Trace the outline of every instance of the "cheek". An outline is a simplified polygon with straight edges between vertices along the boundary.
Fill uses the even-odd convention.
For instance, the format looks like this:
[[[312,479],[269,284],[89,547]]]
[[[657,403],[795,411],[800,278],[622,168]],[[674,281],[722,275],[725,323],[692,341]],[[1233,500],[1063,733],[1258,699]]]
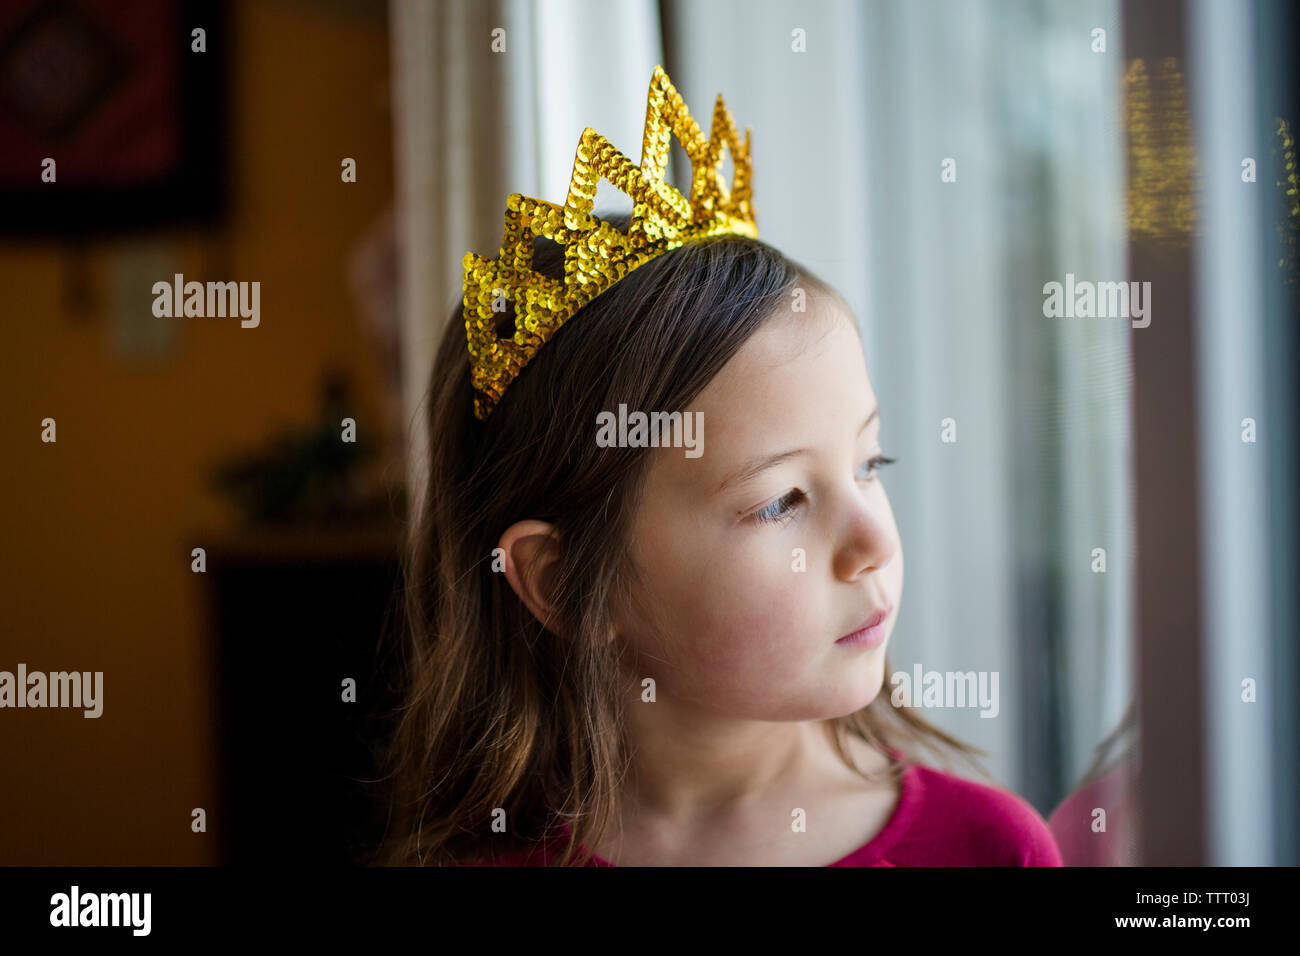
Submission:
[[[806,576],[792,569],[793,557],[769,542],[755,541],[761,530],[737,547],[711,547],[703,537],[658,532],[644,540],[644,567],[655,571],[644,575],[661,633],[661,652],[673,666],[678,680],[701,686],[740,688],[763,683],[778,687],[777,677],[792,677],[810,629]]]

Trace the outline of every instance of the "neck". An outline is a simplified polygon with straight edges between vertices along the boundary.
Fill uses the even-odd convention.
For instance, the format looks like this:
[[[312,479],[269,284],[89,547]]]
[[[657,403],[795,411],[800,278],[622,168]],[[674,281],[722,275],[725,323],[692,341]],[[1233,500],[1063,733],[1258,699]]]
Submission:
[[[856,777],[857,770],[846,765],[834,745],[832,720],[788,721],[761,721],[719,716],[689,704],[661,698],[652,704],[632,704],[628,716],[630,767],[620,795],[621,816],[628,814],[654,819],[684,830],[743,813],[784,793],[806,792],[810,784]],[[888,762],[885,756],[859,742],[847,746],[849,758],[863,771],[879,769]]]

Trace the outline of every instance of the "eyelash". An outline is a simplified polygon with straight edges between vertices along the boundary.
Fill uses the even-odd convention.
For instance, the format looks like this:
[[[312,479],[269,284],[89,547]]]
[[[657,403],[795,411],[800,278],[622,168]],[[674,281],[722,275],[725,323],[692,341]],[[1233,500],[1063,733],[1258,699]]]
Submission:
[[[794,489],[770,505],[753,514],[752,518],[759,524],[785,524],[793,513],[794,509],[805,497],[804,493],[798,489]],[[865,463],[874,472],[878,467],[895,463],[897,459],[877,454]],[[869,481],[877,480],[874,476],[862,480]]]

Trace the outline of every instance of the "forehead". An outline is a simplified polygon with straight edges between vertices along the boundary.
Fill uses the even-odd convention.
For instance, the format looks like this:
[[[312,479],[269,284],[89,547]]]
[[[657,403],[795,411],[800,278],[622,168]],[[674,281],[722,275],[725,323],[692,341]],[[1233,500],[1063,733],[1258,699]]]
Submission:
[[[776,314],[737,352],[686,410],[702,413],[703,455],[687,460],[678,449],[656,448],[654,469],[662,480],[689,485],[694,493],[710,493],[739,466],[752,456],[801,448],[823,447],[832,452],[856,437],[856,428],[875,403],[853,314],[832,296],[809,296],[806,312]]]

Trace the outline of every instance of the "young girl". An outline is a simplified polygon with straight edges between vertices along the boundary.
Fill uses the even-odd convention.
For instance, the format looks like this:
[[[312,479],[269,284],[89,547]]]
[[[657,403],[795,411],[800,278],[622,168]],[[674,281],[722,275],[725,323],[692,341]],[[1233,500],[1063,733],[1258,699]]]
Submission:
[[[886,648],[902,607],[903,552],[882,479],[882,420],[853,315],[832,288],[763,242],[739,234],[689,241],[631,270],[565,321],[512,380],[485,421],[476,416],[463,305],[451,317],[434,363],[429,400],[429,490],[416,526],[406,578],[405,701],[388,756],[393,788],[387,840],[371,861],[384,864],[641,865],[1061,865],[1043,818],[1017,795],[919,763],[920,749],[970,758],[975,751],[889,699]],[[610,418],[678,412],[691,442],[608,441]],[[564,277],[562,246],[537,237],[531,268],[553,279]],[[499,336],[515,330],[513,305],[500,315]],[[598,217],[627,232],[630,216]]]
[[[376,862],[631,865],[1060,865],[1059,853],[1040,815],[1009,792],[916,763],[916,749],[976,753],[889,698],[886,648],[902,606],[903,552],[882,478],[882,421],[852,314],[827,285],[757,239],[725,235],[684,245],[637,268],[568,320],[511,384],[486,423],[475,418],[461,308],[449,322],[435,362],[429,408],[430,486],[406,577],[409,637],[406,706],[393,739],[394,818]],[[628,410],[696,413],[695,451],[682,447],[604,447],[596,441],[600,414]],[[533,268],[554,277],[562,273],[558,246],[538,239]]]

